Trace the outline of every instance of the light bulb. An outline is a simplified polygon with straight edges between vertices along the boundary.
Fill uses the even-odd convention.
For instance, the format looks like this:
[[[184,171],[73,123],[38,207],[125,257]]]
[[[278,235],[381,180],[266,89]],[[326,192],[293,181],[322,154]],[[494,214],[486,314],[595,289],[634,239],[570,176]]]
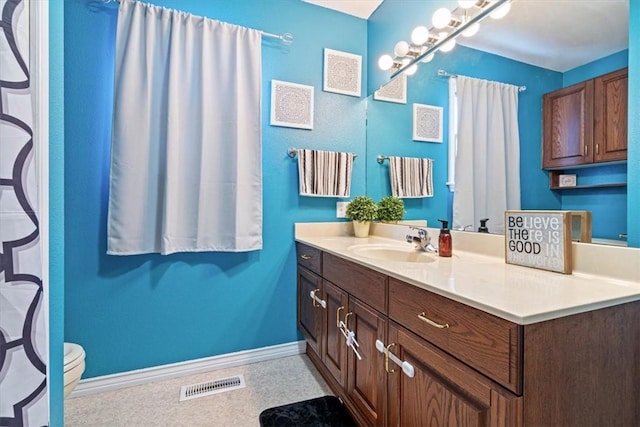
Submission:
[[[464,30],[461,34],[466,37],[471,37],[477,33],[480,27],[480,23],[476,22]]]
[[[502,5],[493,11],[491,12],[489,16],[494,19],[500,19],[506,16],[509,12],[511,8],[511,4],[512,3],[508,2]]]
[[[419,46],[422,45],[428,40],[429,36],[429,31],[426,27],[422,26],[417,26],[412,32],[411,37],[412,43]]]
[[[444,8],[439,8],[434,14],[432,18],[432,23],[434,27],[440,29],[445,27],[449,24],[451,17],[451,13],[448,9]]]
[[[455,43],[455,38],[452,38],[445,43],[440,46],[439,50],[444,53],[451,51],[455,46],[456,42]],[[441,32],[440,34],[439,32],[439,37],[441,40],[447,37],[449,35],[445,32]]]
[[[417,64],[414,64],[412,65],[404,71],[404,74],[408,75],[406,76],[410,76],[414,75],[417,71]]]
[[[474,6],[476,2],[475,0],[458,0],[458,3],[460,7],[466,9]]]
[[[386,71],[390,69],[393,65],[394,62],[393,59],[390,55],[386,54],[380,57],[378,61],[378,65],[380,69]]]
[[[394,54],[397,56],[402,57],[407,55],[409,51],[409,44],[405,41],[400,41],[395,45],[394,50]]]
[[[455,39],[451,39],[441,46],[439,49],[441,52],[446,53],[450,51],[455,47],[456,43]]]
[[[434,57],[434,53],[432,52],[426,56],[422,59],[421,58],[421,62],[425,63],[429,63]]]

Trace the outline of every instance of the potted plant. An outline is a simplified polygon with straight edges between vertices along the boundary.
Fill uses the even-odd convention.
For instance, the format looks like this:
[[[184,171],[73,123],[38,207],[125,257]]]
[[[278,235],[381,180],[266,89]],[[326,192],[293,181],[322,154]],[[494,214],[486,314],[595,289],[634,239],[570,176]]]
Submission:
[[[387,196],[382,198],[378,204],[378,212],[377,217],[381,222],[392,223],[396,223],[401,220],[406,212],[404,208],[404,203],[402,199],[392,196]]]
[[[369,197],[367,196],[357,196],[348,204],[346,212],[346,217],[353,221],[354,229],[354,233],[356,237],[367,237],[369,233],[370,223],[377,218],[378,205]]]

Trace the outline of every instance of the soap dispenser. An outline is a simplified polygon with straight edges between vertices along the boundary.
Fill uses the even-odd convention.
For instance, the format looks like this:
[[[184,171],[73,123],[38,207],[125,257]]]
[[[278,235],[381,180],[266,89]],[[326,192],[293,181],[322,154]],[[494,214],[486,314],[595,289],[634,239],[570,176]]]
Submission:
[[[440,229],[439,240],[438,252],[441,257],[452,257],[452,237],[449,230],[448,225],[448,221],[439,219],[442,224],[442,228]]]
[[[480,219],[480,227],[478,228],[478,232],[483,233],[489,233],[489,231],[486,225],[486,224],[489,219],[490,218]]]

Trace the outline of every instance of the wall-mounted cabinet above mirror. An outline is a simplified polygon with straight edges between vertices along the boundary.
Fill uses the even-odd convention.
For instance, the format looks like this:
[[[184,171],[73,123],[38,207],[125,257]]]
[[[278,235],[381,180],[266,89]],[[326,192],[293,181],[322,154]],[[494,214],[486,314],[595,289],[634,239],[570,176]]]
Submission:
[[[625,244],[621,236],[628,233],[627,194],[638,190],[639,182],[628,182],[627,186],[598,186],[594,188],[558,192],[550,189],[549,172],[542,169],[542,98],[544,94],[629,66],[628,53],[629,25],[629,2],[612,0],[604,2],[565,0],[546,2],[512,0],[510,13],[501,20],[484,19],[478,33],[469,39],[459,37],[455,48],[447,53],[437,52],[430,63],[421,63],[416,73],[407,79],[405,104],[376,100],[369,96],[367,110],[367,193],[375,199],[390,193],[388,165],[376,163],[376,155],[426,157],[434,160],[433,172],[434,194],[431,198],[405,200],[409,218],[426,218],[430,224],[436,224],[439,218],[452,218],[452,194],[447,187],[448,89],[448,79],[437,75],[440,68],[454,74],[527,87],[518,97],[518,116],[520,144],[521,209],[589,210],[593,212],[593,240],[600,238]],[[389,73],[380,70],[376,63],[379,56],[392,50],[399,40],[410,41],[411,32],[416,26],[430,24],[432,14],[440,7],[456,8],[458,3],[454,1],[422,2],[407,0],[385,0],[369,19],[369,47],[368,78],[370,95],[389,80]],[[412,105],[416,103],[442,107],[444,114],[443,143],[416,142],[412,134]],[[595,186],[601,182],[627,182],[627,165],[623,162],[576,170],[578,180]]]

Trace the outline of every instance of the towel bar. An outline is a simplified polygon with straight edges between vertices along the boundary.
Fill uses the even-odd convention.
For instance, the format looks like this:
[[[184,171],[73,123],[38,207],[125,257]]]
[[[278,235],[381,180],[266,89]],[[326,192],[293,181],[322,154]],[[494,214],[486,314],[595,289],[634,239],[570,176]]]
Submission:
[[[378,155],[376,159],[379,164],[382,164],[385,160],[389,160],[389,156]]]
[[[298,149],[294,148],[289,148],[287,153],[290,158],[294,158],[298,155],[297,154]],[[357,156],[357,154],[353,154],[354,160]]]

